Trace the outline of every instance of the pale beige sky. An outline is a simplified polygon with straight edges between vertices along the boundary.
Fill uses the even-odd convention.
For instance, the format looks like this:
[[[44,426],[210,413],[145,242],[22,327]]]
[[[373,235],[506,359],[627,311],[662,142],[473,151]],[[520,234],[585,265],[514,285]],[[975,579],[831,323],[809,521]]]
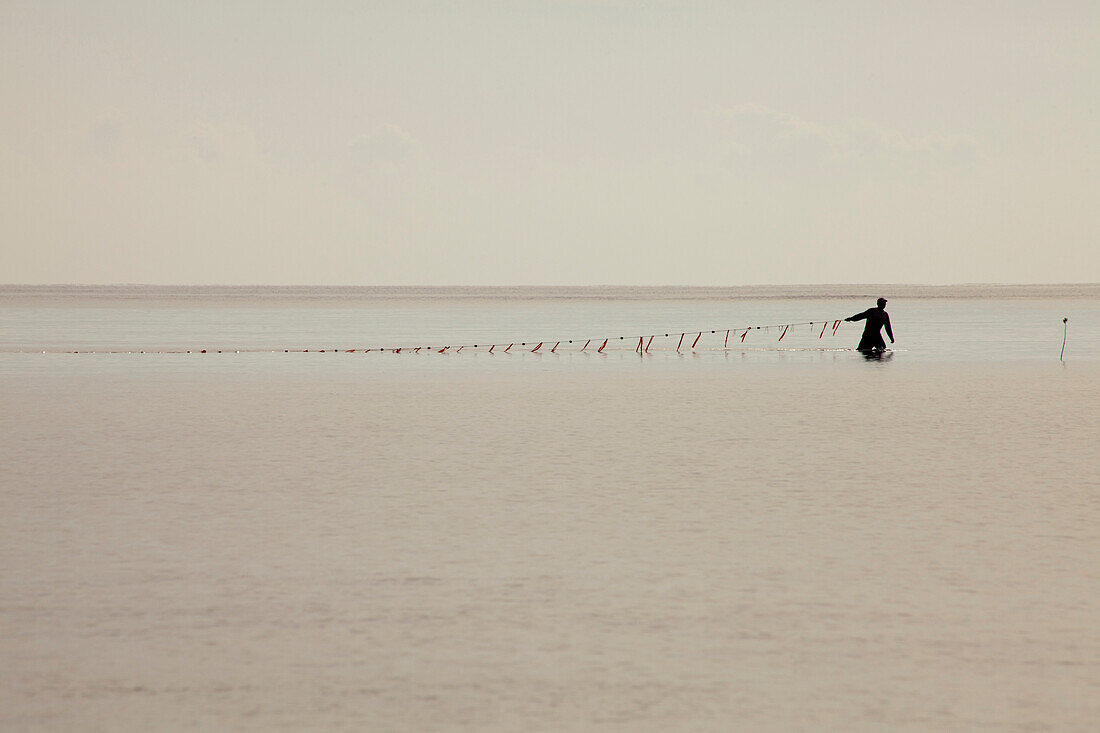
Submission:
[[[0,282],[303,284],[737,284],[863,282],[1100,282],[1100,2],[568,2],[18,2],[0,3]]]

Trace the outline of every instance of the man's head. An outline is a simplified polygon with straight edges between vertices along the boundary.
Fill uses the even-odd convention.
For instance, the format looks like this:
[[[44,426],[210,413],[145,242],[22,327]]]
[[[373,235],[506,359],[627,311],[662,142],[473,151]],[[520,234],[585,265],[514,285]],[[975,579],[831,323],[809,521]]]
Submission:
[[[887,301],[885,298],[880,297],[877,301],[877,304],[879,308],[885,308]]]

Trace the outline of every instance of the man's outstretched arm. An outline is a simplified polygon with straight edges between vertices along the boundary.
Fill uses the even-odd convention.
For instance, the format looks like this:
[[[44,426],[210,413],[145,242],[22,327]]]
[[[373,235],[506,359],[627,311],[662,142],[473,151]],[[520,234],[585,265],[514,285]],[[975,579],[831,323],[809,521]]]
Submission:
[[[844,320],[848,322],[852,322],[866,319],[869,311],[865,311],[860,313],[844,319]]]
[[[890,339],[891,343],[894,343],[894,337],[892,331],[890,320],[888,314],[886,314],[884,320],[885,331]]]

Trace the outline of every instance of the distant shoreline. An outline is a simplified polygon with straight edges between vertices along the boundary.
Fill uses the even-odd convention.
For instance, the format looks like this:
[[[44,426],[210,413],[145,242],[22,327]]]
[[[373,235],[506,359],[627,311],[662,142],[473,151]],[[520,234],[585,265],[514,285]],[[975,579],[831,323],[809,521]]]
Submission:
[[[1100,298],[1100,283],[1071,284],[976,284],[954,285],[854,284],[721,286],[630,286],[608,285],[576,286],[286,286],[205,285],[200,286],[127,284],[121,285],[82,285],[60,284],[40,285],[0,284],[0,302],[49,298],[149,300],[207,299],[318,300],[363,298],[369,300],[412,299],[625,300],[751,300],[774,299],[835,299],[856,300],[876,297],[934,299],[980,299]]]

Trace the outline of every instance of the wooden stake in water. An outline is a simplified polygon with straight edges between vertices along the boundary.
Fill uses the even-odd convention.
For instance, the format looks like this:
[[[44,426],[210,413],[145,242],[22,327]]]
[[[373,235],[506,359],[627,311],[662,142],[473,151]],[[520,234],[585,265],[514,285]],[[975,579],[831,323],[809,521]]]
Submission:
[[[1063,357],[1066,340],[1066,336],[1068,332],[1068,317],[1063,317],[1064,329],[1064,334],[1062,348],[1060,354],[1060,361],[1064,361]]]

